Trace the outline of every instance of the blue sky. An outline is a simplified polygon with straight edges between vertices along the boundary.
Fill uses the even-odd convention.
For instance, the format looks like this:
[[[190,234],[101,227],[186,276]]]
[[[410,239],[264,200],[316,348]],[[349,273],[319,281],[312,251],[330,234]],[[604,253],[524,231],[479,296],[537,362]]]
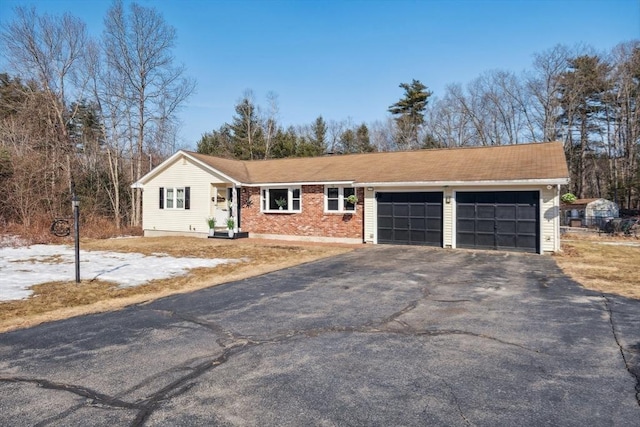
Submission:
[[[186,66],[188,75],[197,80],[197,91],[180,114],[183,124],[180,134],[183,147],[193,148],[203,133],[231,121],[236,103],[247,89],[253,90],[258,104],[266,108],[268,91],[278,94],[280,123],[286,126],[308,124],[321,114],[327,120],[351,120],[354,124],[386,119],[387,108],[403,95],[399,83],[418,79],[439,97],[450,83],[466,83],[488,70],[501,69],[518,73],[530,67],[532,56],[560,44],[571,46],[584,42],[599,51],[608,50],[620,42],[640,38],[640,0],[446,0],[422,1],[395,0],[296,1],[138,0],[139,5],[156,8],[177,31],[176,60]],[[103,19],[112,1],[94,0],[0,0],[0,26],[11,20],[13,6],[35,6],[38,13],[60,14],[68,11],[84,20],[93,35],[99,36],[103,28]],[[5,67],[0,58],[0,72]]]

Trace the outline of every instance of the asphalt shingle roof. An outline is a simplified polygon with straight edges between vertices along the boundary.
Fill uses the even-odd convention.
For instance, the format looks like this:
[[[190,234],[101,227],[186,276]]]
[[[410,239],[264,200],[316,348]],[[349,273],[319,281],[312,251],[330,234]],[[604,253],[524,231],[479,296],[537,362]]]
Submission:
[[[190,155],[239,182],[247,184],[325,182],[390,183],[429,182],[530,180],[568,178],[568,171],[562,143],[558,142],[513,145],[408,151],[326,156],[321,157],[244,161],[232,160],[190,152]]]

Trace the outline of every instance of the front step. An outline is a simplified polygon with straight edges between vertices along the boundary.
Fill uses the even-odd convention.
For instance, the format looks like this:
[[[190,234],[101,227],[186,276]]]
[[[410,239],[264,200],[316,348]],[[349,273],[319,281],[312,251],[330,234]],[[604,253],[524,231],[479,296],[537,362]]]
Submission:
[[[249,237],[249,233],[247,232],[235,232],[233,237],[231,238],[228,236],[228,232],[226,231],[215,231],[213,236],[208,236],[208,238],[230,239],[247,238]]]

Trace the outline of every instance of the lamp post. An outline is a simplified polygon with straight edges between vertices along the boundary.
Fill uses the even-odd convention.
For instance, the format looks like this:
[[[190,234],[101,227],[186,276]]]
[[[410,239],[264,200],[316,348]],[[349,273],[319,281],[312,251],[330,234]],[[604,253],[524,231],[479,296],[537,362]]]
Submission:
[[[75,282],[80,284],[80,267],[79,244],[79,200],[75,192],[75,187],[72,194],[72,205],[74,217],[74,223],[75,245]]]

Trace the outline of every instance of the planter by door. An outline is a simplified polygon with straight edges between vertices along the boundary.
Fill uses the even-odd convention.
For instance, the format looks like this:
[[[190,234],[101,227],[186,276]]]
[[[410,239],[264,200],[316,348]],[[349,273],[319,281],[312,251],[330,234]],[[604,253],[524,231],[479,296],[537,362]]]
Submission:
[[[234,236],[234,231],[232,230],[228,230],[228,236],[229,238],[233,238]]]

